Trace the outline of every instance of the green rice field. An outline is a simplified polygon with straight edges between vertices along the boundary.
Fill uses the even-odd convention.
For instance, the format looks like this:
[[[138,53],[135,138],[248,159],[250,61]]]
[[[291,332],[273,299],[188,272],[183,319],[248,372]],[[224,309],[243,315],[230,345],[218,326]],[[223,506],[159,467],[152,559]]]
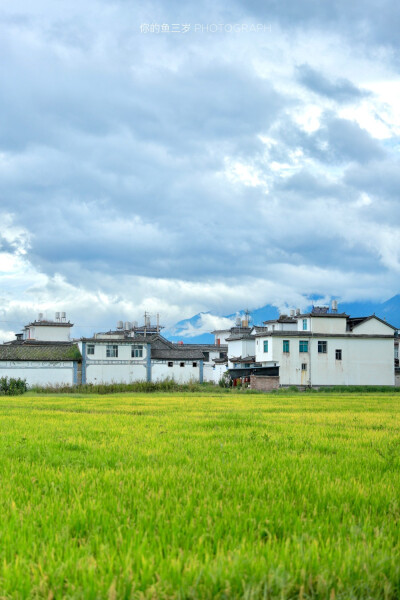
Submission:
[[[148,598],[213,599],[248,598],[400,599],[400,394],[232,394],[216,393],[87,395],[0,397],[0,598],[78,598],[91,599]]]

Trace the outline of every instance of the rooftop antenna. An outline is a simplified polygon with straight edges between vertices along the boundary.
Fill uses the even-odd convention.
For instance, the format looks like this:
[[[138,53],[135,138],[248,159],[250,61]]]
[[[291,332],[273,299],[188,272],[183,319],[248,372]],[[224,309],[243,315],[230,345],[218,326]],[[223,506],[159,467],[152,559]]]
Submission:
[[[249,326],[250,316],[250,312],[248,308],[244,311],[245,320],[244,318],[243,322],[244,323],[242,323],[244,327],[248,327]]]

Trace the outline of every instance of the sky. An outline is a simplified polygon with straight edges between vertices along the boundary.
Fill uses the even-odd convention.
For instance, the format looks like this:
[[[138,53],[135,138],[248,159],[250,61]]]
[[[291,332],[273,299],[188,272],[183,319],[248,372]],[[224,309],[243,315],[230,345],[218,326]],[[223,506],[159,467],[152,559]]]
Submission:
[[[400,78],[400,4],[392,0],[286,0],[130,2],[124,0],[0,1],[0,340],[8,339],[41,311],[50,319],[56,311],[66,311],[80,336],[115,327],[117,319],[142,321],[145,310],[170,326],[201,311],[212,311],[206,325],[212,328],[225,322],[218,317],[246,308],[253,309],[267,304],[305,307],[310,294],[342,300],[385,300],[399,292],[400,254]]]

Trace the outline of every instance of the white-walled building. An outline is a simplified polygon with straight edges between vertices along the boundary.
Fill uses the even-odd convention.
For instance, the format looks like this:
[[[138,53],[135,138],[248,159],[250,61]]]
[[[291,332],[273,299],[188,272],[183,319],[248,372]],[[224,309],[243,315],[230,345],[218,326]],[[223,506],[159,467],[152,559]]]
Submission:
[[[77,384],[79,380],[81,357],[77,345],[70,343],[38,342],[33,341],[21,341],[21,342],[0,345],[0,377],[18,378],[25,379],[29,386],[40,385],[44,386],[71,385]]]
[[[40,385],[46,386],[69,385],[77,384],[80,378],[81,356],[77,345],[70,341],[70,331],[74,324],[67,322],[65,313],[55,313],[55,320],[44,319],[42,314],[34,321],[25,326],[22,333],[16,334],[16,339],[0,346],[0,377],[18,378],[25,379],[29,386]]]
[[[158,324],[152,326],[147,316],[144,326],[139,327],[135,324],[119,322],[117,330],[103,333],[96,333],[93,337],[70,341],[70,330],[73,325],[66,321],[65,313],[56,313],[56,319],[52,321],[45,319],[40,314],[38,319],[23,328],[23,334],[16,334],[16,339],[0,346],[0,376],[12,377],[26,379],[29,386],[38,385],[71,385],[83,383],[129,383],[137,381],[149,381],[155,382],[173,378],[177,383],[202,382],[204,377],[204,355],[199,345],[174,344],[165,339],[159,332],[161,328]],[[218,357],[221,351],[218,347]]]
[[[22,339],[26,340],[39,341],[70,342],[70,331],[74,324],[66,321],[66,313],[62,313],[55,313],[55,320],[44,319],[43,314],[39,313],[39,318],[25,326],[23,329]]]
[[[170,342],[158,333],[151,330],[145,332],[140,328],[133,328],[129,330],[112,331],[105,333],[100,333],[91,338],[82,338],[78,343],[82,356],[82,383],[130,383],[136,381],[158,382],[168,379],[174,379],[177,383],[203,382],[203,368],[204,354],[196,347],[192,348],[188,345],[181,345]]]
[[[336,310],[314,307],[311,312],[303,314],[280,315],[279,319],[266,321],[263,327],[249,327],[247,322],[238,323],[229,330],[215,331],[216,344],[186,344],[169,342],[160,333],[160,325],[152,326],[147,316],[144,326],[119,322],[116,330],[95,334],[89,338],[71,341],[70,332],[73,326],[66,318],[65,313],[57,313],[54,321],[43,319],[43,315],[25,327],[16,339],[0,346],[0,376],[5,376],[26,379],[29,385],[72,385],[82,383],[129,383],[137,381],[160,381],[171,378],[180,383],[211,381],[217,383],[228,370],[232,379],[254,376],[274,377],[274,385],[322,386],[327,385],[395,385],[395,360],[398,366],[398,341],[396,329],[374,315],[361,318],[353,318]],[[400,380],[399,367],[396,379]]]
[[[227,369],[227,360],[228,344],[185,344],[185,348],[195,349],[202,352],[204,357],[203,374],[203,381],[217,384],[223,376]]]
[[[393,386],[395,382],[394,363],[394,339],[396,328],[375,316],[353,318],[343,313],[331,312],[326,308],[315,307],[310,313],[298,314],[294,317],[282,317],[275,321],[265,322],[267,329],[256,334],[255,359],[262,367],[272,370],[278,368],[279,378],[279,385],[319,386],[334,385],[384,385]]]

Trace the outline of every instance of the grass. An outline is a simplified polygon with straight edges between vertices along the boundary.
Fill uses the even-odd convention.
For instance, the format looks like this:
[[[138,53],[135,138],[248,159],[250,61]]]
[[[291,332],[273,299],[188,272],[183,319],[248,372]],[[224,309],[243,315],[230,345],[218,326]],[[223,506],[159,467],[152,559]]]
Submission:
[[[0,397],[0,598],[182,598],[254,598],[398,599],[400,595],[400,397],[396,394],[231,394],[206,392],[185,394],[122,394],[114,396],[47,396]]]

